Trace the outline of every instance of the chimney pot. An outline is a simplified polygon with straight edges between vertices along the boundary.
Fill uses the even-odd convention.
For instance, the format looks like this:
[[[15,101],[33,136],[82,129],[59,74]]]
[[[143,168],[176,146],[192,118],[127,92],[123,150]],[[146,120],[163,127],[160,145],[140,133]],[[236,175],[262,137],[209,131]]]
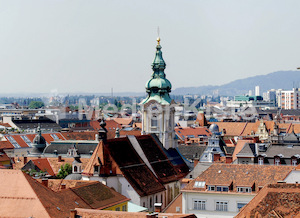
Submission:
[[[48,187],[48,179],[44,178],[42,180],[42,184],[46,187]]]
[[[194,169],[196,166],[199,162],[199,158],[195,158],[194,161]]]

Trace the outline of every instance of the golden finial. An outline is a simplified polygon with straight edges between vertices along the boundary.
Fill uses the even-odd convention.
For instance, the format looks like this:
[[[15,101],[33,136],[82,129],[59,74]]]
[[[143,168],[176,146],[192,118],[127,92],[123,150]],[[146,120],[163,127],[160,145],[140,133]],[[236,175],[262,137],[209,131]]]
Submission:
[[[160,37],[157,38],[158,45],[160,45]]]

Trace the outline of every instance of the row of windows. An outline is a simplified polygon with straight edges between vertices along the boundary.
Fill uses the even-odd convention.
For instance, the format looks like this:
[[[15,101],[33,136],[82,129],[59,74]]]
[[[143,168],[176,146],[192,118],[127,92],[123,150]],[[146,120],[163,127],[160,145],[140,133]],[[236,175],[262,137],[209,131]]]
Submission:
[[[206,200],[194,200],[193,203],[193,209],[196,210],[206,210]],[[218,211],[228,211],[228,201],[216,201],[215,204],[215,210]],[[239,211],[242,207],[246,205],[248,203],[237,203],[237,210]]]
[[[215,191],[228,192],[229,190],[230,189],[226,186],[208,186],[208,190],[211,191]]]

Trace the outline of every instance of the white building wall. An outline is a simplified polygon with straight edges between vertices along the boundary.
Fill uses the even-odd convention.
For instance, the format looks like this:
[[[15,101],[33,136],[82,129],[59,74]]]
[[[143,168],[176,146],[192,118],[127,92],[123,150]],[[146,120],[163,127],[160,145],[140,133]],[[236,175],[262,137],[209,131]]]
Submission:
[[[232,194],[220,193],[215,193],[209,192],[211,193],[197,192],[183,192],[182,205],[182,213],[192,213],[196,215],[198,217],[215,218],[230,217],[234,217],[238,212],[237,204],[240,203],[247,203],[256,195],[254,194],[240,194],[236,193]],[[216,211],[216,202],[218,201],[224,201],[228,202],[228,211]],[[205,210],[195,210],[194,207],[194,200],[202,200],[206,202],[205,206]]]

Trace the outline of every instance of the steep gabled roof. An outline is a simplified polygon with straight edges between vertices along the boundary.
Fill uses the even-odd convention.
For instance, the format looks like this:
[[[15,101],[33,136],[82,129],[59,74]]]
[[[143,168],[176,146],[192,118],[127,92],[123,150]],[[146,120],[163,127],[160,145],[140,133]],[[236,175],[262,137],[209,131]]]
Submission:
[[[55,174],[52,167],[51,167],[50,163],[47,158],[40,158],[32,160],[31,160],[34,164],[36,166],[41,170],[45,172],[46,170],[48,174],[52,176],[56,175]]]
[[[254,143],[254,140],[243,140],[239,139],[237,143],[232,156],[233,156],[233,161],[237,159],[236,155],[243,149],[246,143]]]
[[[132,145],[127,137],[123,138],[120,138],[108,140],[106,145],[105,145],[114,161],[116,162],[122,173],[127,180],[132,186],[135,190],[140,196],[145,196],[159,192],[165,190],[164,186],[158,180],[153,173],[141,158]]]
[[[20,171],[16,170],[0,170],[0,178],[1,182],[0,191],[0,217],[17,217],[21,216],[26,217],[65,217],[69,216],[70,210],[76,207],[90,208],[88,205],[71,191],[67,192],[63,195],[55,193],[51,190],[24,173]],[[78,203],[77,205],[75,201]]]
[[[93,153],[86,166],[82,174],[85,175],[93,175],[94,173],[94,166],[100,166],[102,164],[101,161],[102,159],[103,161],[103,141],[100,141]]]

